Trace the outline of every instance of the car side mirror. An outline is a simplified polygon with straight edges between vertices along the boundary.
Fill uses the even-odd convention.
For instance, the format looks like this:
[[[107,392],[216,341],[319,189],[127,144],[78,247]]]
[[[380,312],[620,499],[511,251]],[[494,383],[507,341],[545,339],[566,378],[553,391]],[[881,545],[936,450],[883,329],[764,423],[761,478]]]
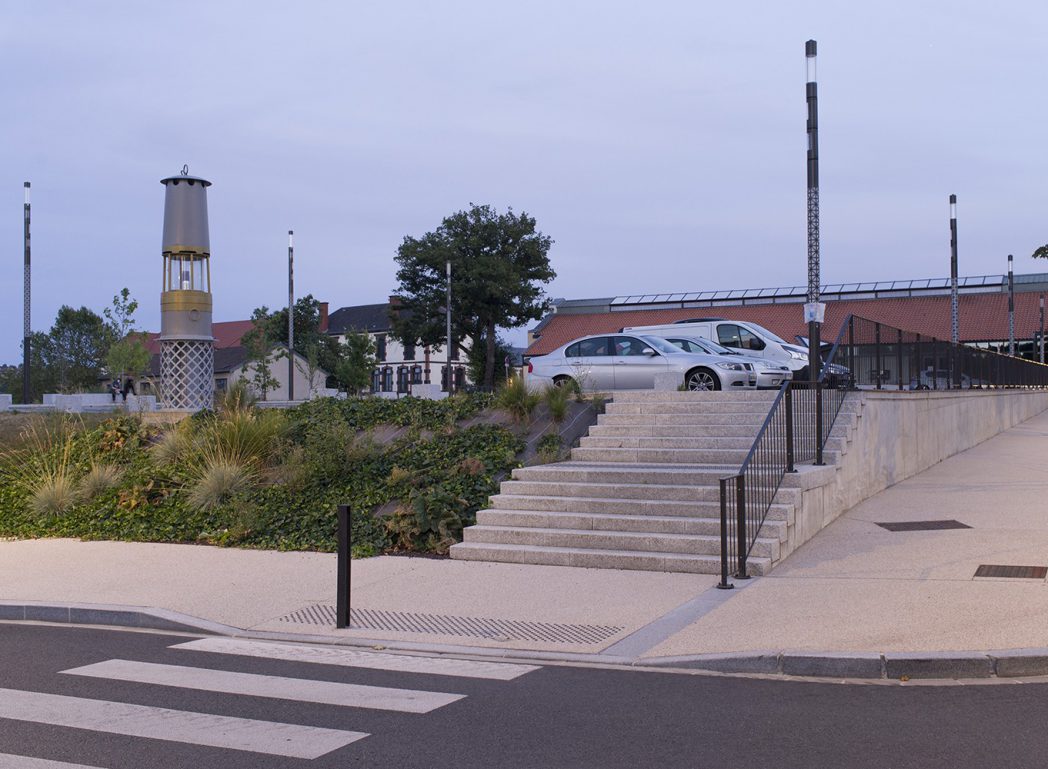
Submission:
[[[651,348],[646,348],[643,350],[643,354],[650,357],[653,356],[657,354],[655,350]]]

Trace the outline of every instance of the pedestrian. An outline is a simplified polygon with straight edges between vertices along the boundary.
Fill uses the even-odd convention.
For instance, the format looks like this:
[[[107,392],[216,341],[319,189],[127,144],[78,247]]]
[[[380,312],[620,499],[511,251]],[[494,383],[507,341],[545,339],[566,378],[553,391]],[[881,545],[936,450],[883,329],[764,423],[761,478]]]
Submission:
[[[120,393],[120,385],[118,380],[114,378],[109,387],[109,389],[111,396],[111,400],[115,403],[117,394]]]
[[[130,377],[125,380],[122,392],[123,399],[126,403],[127,396],[129,392],[133,395],[137,395],[134,383]]]

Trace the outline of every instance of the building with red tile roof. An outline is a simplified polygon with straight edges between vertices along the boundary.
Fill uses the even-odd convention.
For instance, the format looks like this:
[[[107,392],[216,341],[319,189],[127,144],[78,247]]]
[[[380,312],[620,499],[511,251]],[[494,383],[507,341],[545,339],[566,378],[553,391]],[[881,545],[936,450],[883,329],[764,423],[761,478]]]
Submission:
[[[530,332],[526,356],[544,355],[576,338],[586,335],[615,332],[625,327],[664,324],[686,319],[715,317],[750,321],[765,327],[787,340],[808,334],[803,315],[806,287],[747,289],[617,297],[586,300],[554,300],[554,310]],[[821,300],[827,304],[822,334],[823,341],[834,341],[849,313],[944,341],[951,339],[951,298],[948,278],[831,285],[823,287]],[[1008,276],[994,275],[959,278],[959,337],[961,342],[995,347],[1008,342]],[[1030,343],[1040,326],[1040,298],[1048,289],[1048,274],[1014,275],[1015,340]]]

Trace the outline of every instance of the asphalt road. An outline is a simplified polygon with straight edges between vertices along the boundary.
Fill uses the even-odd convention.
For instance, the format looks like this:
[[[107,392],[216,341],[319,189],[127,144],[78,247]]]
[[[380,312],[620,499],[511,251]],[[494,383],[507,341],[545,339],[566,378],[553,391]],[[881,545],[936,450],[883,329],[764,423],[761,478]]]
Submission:
[[[504,680],[432,673],[442,663],[426,657],[414,665],[427,672],[377,669],[171,647],[193,641],[194,637],[85,628],[0,623],[0,769],[52,766],[23,759],[29,757],[111,769],[324,767],[499,769],[651,767],[919,767],[1044,767],[1048,762],[1048,687],[1041,683],[997,682],[985,685],[874,685],[752,679],[673,673],[544,666]],[[316,758],[290,757],[257,750],[294,750],[297,744],[323,753]],[[127,734],[150,729],[174,729],[182,742]],[[247,738],[253,750],[193,744]],[[321,728],[300,739],[294,725]],[[345,704],[362,693],[372,706]],[[324,753],[327,739],[341,745]]]

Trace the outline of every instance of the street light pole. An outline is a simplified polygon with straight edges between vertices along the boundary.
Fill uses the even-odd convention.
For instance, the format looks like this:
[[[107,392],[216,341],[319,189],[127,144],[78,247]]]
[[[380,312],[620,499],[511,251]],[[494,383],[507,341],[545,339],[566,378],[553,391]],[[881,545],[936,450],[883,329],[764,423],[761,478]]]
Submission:
[[[294,307],[294,284],[293,261],[294,257],[293,240],[293,230],[288,230],[288,284],[289,288],[288,313],[288,401],[294,401],[294,319],[293,315]]]
[[[451,261],[446,261],[446,275],[447,279],[446,294],[446,328],[447,336],[446,355],[447,363],[446,367],[447,375],[447,390],[450,396],[453,392],[453,375],[451,362],[452,358],[452,337],[451,314],[451,284],[452,274]]]
[[[31,269],[30,224],[31,216],[30,193],[30,181],[24,181],[24,282],[23,355],[23,385],[22,402],[26,404],[30,403],[30,360],[31,316]]]
[[[951,271],[951,382],[953,387],[960,387],[961,382],[960,373],[957,363],[957,347],[959,343],[958,273],[957,232],[956,207],[957,198],[955,194],[949,195],[950,221]]]
[[[1014,306],[1014,289],[1013,266],[1013,255],[1008,254],[1008,305],[1009,327],[1009,356],[1015,356],[1015,350]]]
[[[807,153],[807,218],[808,240],[808,280],[807,303],[809,350],[809,379],[814,382],[818,379],[821,366],[820,320],[818,316],[818,307],[820,296],[819,212],[818,108],[816,74],[816,62],[817,46],[815,40],[807,40],[806,46],[807,80],[806,87],[808,148]]]

